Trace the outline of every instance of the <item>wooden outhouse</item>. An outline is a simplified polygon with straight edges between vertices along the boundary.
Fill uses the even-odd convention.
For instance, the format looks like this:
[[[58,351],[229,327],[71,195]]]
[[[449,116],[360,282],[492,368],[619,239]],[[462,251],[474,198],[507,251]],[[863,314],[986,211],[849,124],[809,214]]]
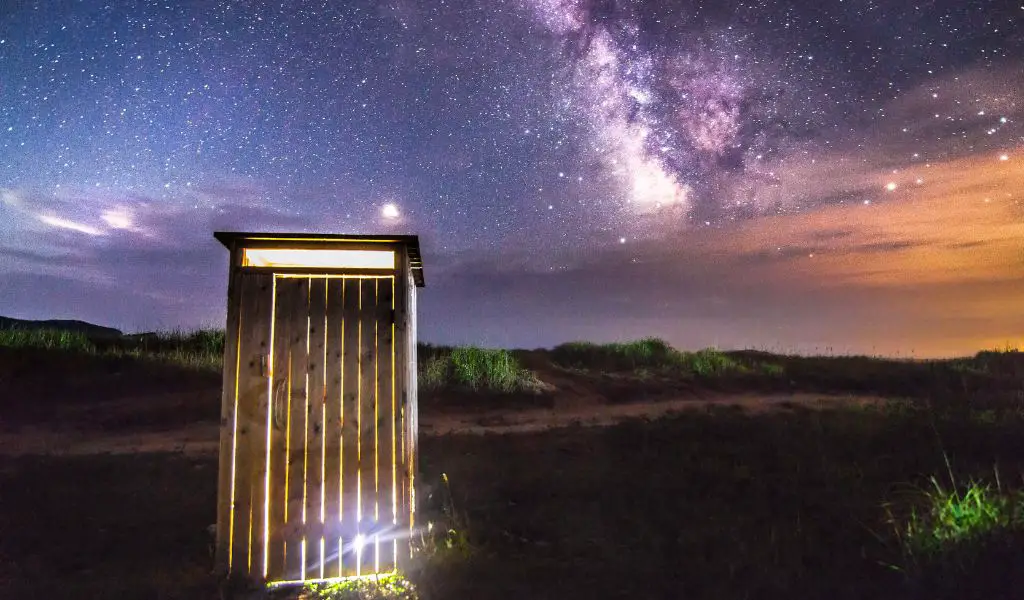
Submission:
[[[231,251],[221,421],[216,560],[222,574],[272,584],[323,580],[395,571],[408,556],[410,537],[414,524],[417,423],[416,351],[416,289],[424,284],[417,236],[381,236],[216,232],[215,237]]]

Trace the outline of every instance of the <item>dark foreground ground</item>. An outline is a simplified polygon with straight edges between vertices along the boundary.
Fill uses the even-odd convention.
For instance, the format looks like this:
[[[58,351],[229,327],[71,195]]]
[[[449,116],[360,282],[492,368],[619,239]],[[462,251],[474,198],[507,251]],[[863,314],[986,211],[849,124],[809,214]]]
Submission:
[[[916,563],[901,555],[895,529],[886,521],[924,507],[922,493],[932,475],[949,482],[946,456],[959,483],[975,478],[1018,489],[1024,485],[1024,420],[1018,407],[943,415],[899,407],[810,411],[797,408],[750,416],[726,409],[608,427],[501,436],[453,436],[422,439],[421,480],[436,485],[424,509],[440,526],[456,528],[454,549],[439,551],[412,576],[424,598],[532,599],[539,598],[1020,598],[1024,592],[1024,557],[1018,540],[997,539]],[[216,459],[166,454],[123,456],[0,458],[0,598],[209,598],[217,596],[207,526],[214,522]],[[452,502],[438,502],[441,472],[449,478]],[[454,511],[454,519],[442,515],[442,503]]]

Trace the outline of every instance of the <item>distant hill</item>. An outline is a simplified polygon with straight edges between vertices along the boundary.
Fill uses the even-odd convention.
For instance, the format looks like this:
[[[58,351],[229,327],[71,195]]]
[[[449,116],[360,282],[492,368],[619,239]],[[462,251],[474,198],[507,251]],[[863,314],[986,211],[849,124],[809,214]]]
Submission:
[[[0,329],[37,329],[60,330],[80,332],[92,339],[118,339],[124,336],[120,330],[112,328],[101,326],[78,320],[26,320],[4,317],[0,316]]]

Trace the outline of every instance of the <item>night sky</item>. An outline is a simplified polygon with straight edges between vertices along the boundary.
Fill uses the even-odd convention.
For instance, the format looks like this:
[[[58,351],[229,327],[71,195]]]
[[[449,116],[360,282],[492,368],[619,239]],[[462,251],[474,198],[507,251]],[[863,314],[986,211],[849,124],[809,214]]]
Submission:
[[[224,325],[227,252],[212,239],[213,230],[420,234],[427,286],[420,295],[421,340],[537,348],[575,339],[607,341],[657,335],[684,349],[750,347],[781,351],[941,356],[1024,342],[1024,8],[1019,1],[931,1],[467,0],[328,2],[8,2],[0,12],[0,315],[24,318],[77,318],[130,331]]]

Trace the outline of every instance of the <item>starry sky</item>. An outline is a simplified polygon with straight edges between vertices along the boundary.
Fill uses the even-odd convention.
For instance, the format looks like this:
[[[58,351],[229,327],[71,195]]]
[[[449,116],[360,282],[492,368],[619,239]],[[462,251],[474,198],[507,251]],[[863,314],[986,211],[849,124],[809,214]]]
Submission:
[[[213,230],[415,233],[421,236],[427,285],[420,295],[420,330],[423,341],[540,348],[575,339],[610,341],[657,335],[684,349],[749,347],[788,352],[859,353],[931,357],[1024,343],[1024,5],[1007,1],[762,0],[430,0],[242,2],[9,2],[0,10],[0,315],[24,318],[77,318],[130,331],[223,325],[228,254],[212,238]]]

